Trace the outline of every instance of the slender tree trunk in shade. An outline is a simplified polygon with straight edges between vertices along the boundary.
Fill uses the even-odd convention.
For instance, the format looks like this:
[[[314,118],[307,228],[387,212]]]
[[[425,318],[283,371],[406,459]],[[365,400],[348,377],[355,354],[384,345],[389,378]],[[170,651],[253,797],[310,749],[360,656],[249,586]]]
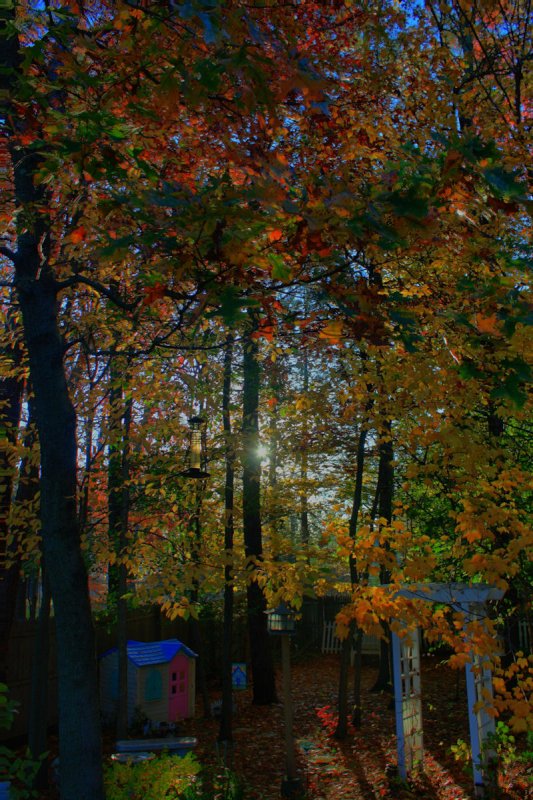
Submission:
[[[377,512],[379,517],[385,519],[389,525],[392,519],[394,483],[392,428],[391,422],[387,421],[383,428],[383,432],[379,447],[379,460],[377,490]],[[391,690],[392,682],[390,635],[389,626],[383,623],[386,639],[382,639],[380,643],[380,657],[378,675],[372,691]],[[380,576],[381,584],[388,584],[390,577],[388,571],[382,568]]]
[[[30,705],[28,717],[28,745],[33,759],[38,760],[47,750],[49,659],[50,620],[51,600],[44,559],[41,552],[41,563],[32,579],[32,583],[35,587],[32,618],[36,620],[36,633],[32,659],[30,693]],[[30,456],[36,441],[36,433],[34,425],[35,415],[34,402],[30,391],[28,401],[28,423],[24,437],[26,455],[21,466],[19,480],[14,500],[15,514],[17,506],[22,508],[34,505],[38,501],[39,489],[39,469]],[[47,769],[44,761],[34,781],[34,789],[43,790],[47,785]],[[12,532],[17,541],[24,533],[25,524],[14,524]],[[42,591],[40,608],[37,616],[37,600],[39,581],[39,572]]]
[[[286,775],[289,781],[294,781],[297,777],[295,746],[293,730],[293,707],[291,677],[290,650],[291,641],[290,635],[284,634],[281,638],[282,666],[283,678],[284,725],[285,748],[286,754]]]
[[[262,559],[262,534],[260,508],[260,495],[261,463],[259,449],[258,411],[259,403],[260,371],[258,359],[258,345],[252,334],[257,330],[257,318],[255,312],[250,311],[247,333],[244,338],[243,373],[243,424],[242,428],[243,440],[243,521],[245,554],[252,570],[254,561]],[[249,634],[253,687],[253,703],[258,704],[270,704],[276,700],[274,669],[269,635],[267,630],[266,603],[263,593],[255,580],[247,585],[248,630]]]
[[[337,725],[334,734],[335,738],[341,740],[345,739],[347,735],[348,713],[348,682],[350,662],[350,657],[353,641],[353,633],[356,625],[351,621],[349,627],[349,633],[342,643],[340,663],[338,691],[338,716]]]
[[[232,726],[233,708],[232,677],[233,616],[234,604],[234,592],[232,566],[234,539],[234,489],[235,453],[233,441],[230,410],[234,340],[232,334],[228,334],[225,347],[222,407],[225,442],[225,501],[224,546],[226,560],[224,571],[223,639],[222,646],[222,701],[220,727],[218,737],[220,742],[231,742],[233,738]]]
[[[37,625],[37,632],[34,644],[31,678],[31,698],[28,723],[28,745],[32,759],[37,760],[47,752],[48,712],[49,657],[50,653],[50,622],[51,598],[45,568],[42,569],[42,596]],[[33,783],[33,789],[38,790],[46,790],[48,783],[47,764],[44,759]]]
[[[17,442],[23,391],[23,380],[17,377],[3,377],[0,381],[0,480],[2,489],[0,493],[0,682],[6,683],[9,636],[15,615],[17,591],[19,583],[20,559],[16,552],[17,544],[15,539],[12,545],[8,546],[8,525],[16,467],[13,463],[13,455],[12,450]],[[17,368],[20,362],[22,348],[16,343],[3,348],[2,356],[12,368]],[[13,327],[8,319],[8,329]]]
[[[306,408],[304,413],[303,430],[301,445],[300,474],[301,483],[300,502],[300,536],[303,544],[309,544],[309,528],[308,495],[307,483],[308,477],[308,461],[309,433]],[[305,398],[307,399],[309,392],[309,366],[307,349],[304,349],[302,357],[302,390]]]
[[[189,620],[189,627],[192,649],[197,653],[196,672],[199,692],[202,698],[204,714],[206,719],[211,717],[211,708],[207,682],[205,658],[205,649],[199,620],[191,616]],[[192,558],[194,562],[199,563],[199,551],[202,533],[201,524],[202,497],[205,490],[205,480],[195,481],[195,508],[192,533],[194,538],[192,549]],[[193,581],[193,588],[191,592],[191,602],[197,605],[199,598],[199,591],[198,582],[195,577]]]
[[[128,587],[128,568],[121,560],[118,566],[117,605],[117,636],[118,658],[118,681],[119,687],[117,717],[117,738],[122,739],[127,736],[128,728],[128,671],[129,667],[127,651],[128,631],[128,603],[125,597]],[[123,559],[128,543],[130,496],[129,484],[130,472],[130,434],[132,410],[132,401],[129,396],[124,402],[123,434],[121,460],[120,517],[120,526],[118,538],[118,552],[119,558]]]
[[[122,598],[127,590],[127,569],[122,562],[123,552],[126,545],[129,510],[129,497],[127,483],[129,456],[129,429],[131,418],[131,401],[125,400],[123,387],[125,366],[122,358],[113,353],[110,367],[109,412],[108,427],[109,433],[108,480],[108,525],[110,549],[116,558],[108,567],[108,604],[115,616],[116,626],[116,640],[118,652],[118,684],[116,730],[117,739],[126,738],[128,725],[127,714],[127,674],[128,670],[127,647],[127,601]]]
[[[362,629],[357,628],[354,641],[354,670],[353,693],[353,701],[351,722],[356,729],[360,729],[362,722],[361,677],[362,679],[362,653],[363,633]]]
[[[88,520],[89,505],[90,499],[90,478],[92,466],[92,445],[94,426],[94,410],[89,408],[84,428],[84,436],[85,440],[84,447],[85,452],[83,476],[83,484],[80,489],[79,506],[79,524],[82,535],[85,533]]]
[[[348,714],[348,682],[350,657],[356,630],[353,620],[350,624],[349,635],[342,645],[338,693],[338,719],[335,737],[342,740],[347,736]],[[362,506],[362,494],[367,430],[364,419],[359,433],[356,460],[356,473],[351,515],[349,525],[349,535],[355,541],[357,534],[358,517]],[[354,558],[350,556],[349,560],[350,576],[352,589],[357,585],[359,578]],[[354,702],[360,706],[360,694],[358,698],[354,698]]]

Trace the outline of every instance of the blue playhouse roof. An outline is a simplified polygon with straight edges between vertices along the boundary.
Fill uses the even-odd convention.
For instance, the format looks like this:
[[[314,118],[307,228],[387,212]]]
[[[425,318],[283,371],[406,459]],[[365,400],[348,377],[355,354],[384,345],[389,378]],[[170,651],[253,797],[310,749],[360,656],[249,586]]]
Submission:
[[[190,657],[197,657],[197,654],[185,645],[176,639],[168,639],[168,640],[149,642],[143,642],[132,640],[128,640],[127,647],[128,657],[137,667],[166,663],[172,660],[176,654],[181,653]],[[117,647],[114,647],[104,653],[102,657],[116,651]]]

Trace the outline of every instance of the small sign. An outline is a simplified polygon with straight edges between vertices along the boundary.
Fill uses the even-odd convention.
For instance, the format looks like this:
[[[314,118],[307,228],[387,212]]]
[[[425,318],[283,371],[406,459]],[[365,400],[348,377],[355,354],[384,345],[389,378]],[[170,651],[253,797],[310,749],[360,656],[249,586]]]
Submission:
[[[235,689],[245,689],[247,686],[247,680],[246,663],[232,663],[232,687]]]

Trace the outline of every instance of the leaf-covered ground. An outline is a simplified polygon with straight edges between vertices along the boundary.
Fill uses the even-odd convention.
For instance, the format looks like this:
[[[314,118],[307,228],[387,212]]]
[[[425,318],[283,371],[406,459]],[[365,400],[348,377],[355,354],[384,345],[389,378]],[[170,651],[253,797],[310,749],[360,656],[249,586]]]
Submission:
[[[375,668],[365,666],[363,675],[364,711],[363,728],[359,731],[351,730],[346,740],[340,743],[331,735],[334,730],[339,660],[337,656],[320,656],[293,664],[294,729],[299,770],[305,784],[309,800],[405,800],[409,799],[466,800],[473,797],[471,778],[454,759],[449,749],[460,739],[468,741],[468,730],[464,677],[461,672],[453,671],[431,657],[424,659],[423,672],[425,761],[423,774],[407,788],[394,781],[396,757],[395,721],[390,695],[370,692],[376,676]],[[279,798],[284,765],[283,709],[281,704],[270,707],[251,706],[249,689],[236,694],[233,752],[223,752],[216,744],[219,722],[198,717],[186,727],[199,738],[198,754],[203,762],[223,760],[242,777],[249,788],[248,797],[260,800]],[[502,775],[502,799],[521,800],[533,795],[529,781],[533,774],[531,767],[515,758]],[[281,673],[277,688],[281,696]]]
[[[363,676],[363,728],[358,732],[351,728],[347,739],[340,743],[332,736],[335,726],[339,656],[312,656],[292,664],[292,677],[294,708],[294,730],[299,771],[306,788],[308,800],[463,800],[473,800],[471,777],[454,758],[450,749],[460,739],[469,741],[464,674],[448,668],[435,657],[426,657],[423,662],[424,733],[425,751],[424,773],[406,787],[395,782],[396,747],[394,714],[390,695],[370,692],[376,677],[376,668],[365,665]],[[219,722],[215,719],[204,719],[201,700],[198,696],[196,719],[185,722],[180,733],[198,737],[197,755],[203,764],[218,765],[224,763],[238,774],[247,787],[246,800],[278,800],[284,769],[284,743],[283,710],[281,703],[268,707],[252,706],[250,688],[235,694],[234,743],[230,752],[217,745]],[[533,797],[533,766],[516,757],[506,765],[500,778],[501,792],[499,800],[526,800]],[[113,751],[114,739],[109,733],[103,740],[106,757]],[[42,800],[57,800],[57,794],[52,789]],[[211,702],[217,701],[220,695],[214,690],[209,693]],[[281,698],[281,671],[278,666],[278,693]],[[53,739],[51,757],[56,755],[57,740]]]

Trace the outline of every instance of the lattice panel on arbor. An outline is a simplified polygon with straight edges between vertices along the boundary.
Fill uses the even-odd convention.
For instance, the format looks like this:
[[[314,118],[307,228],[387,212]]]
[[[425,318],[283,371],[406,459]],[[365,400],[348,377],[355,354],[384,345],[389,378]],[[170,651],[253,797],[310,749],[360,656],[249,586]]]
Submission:
[[[394,683],[395,688],[396,719],[398,743],[399,767],[402,777],[418,768],[423,760],[423,730],[421,697],[420,652],[418,633],[413,632],[402,639],[393,633],[393,657],[395,677]]]

